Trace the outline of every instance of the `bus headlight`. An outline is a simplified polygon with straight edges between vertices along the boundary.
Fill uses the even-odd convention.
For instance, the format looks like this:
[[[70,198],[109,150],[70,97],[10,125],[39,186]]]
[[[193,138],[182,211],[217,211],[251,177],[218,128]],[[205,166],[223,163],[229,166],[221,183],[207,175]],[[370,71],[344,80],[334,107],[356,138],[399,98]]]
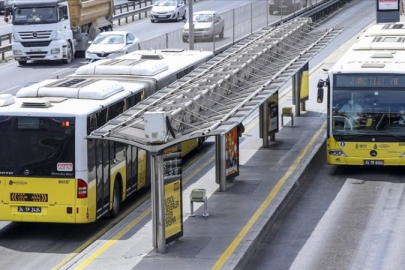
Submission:
[[[13,54],[16,55],[22,55],[22,51],[20,50],[13,50]]]
[[[339,156],[346,157],[345,153],[340,149],[332,149],[334,150],[329,150],[328,153],[329,155],[334,156]]]
[[[59,54],[60,52],[60,48],[53,48],[55,49],[51,49],[51,54]]]

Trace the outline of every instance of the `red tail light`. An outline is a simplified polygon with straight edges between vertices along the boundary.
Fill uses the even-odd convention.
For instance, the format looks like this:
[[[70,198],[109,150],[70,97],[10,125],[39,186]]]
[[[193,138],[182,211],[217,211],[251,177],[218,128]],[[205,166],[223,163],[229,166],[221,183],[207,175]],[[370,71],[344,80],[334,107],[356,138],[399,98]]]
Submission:
[[[87,184],[84,180],[80,179],[78,179],[77,190],[77,198],[87,198],[87,191],[88,189]]]

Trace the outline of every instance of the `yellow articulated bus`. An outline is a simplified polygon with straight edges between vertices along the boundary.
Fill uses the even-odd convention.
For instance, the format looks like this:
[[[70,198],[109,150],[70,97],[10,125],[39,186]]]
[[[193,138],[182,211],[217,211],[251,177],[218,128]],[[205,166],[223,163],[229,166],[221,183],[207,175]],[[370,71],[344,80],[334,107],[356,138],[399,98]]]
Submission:
[[[124,112],[154,92],[155,86],[151,84],[129,78],[125,80],[115,80],[96,78],[72,77],[55,80],[46,80],[23,88],[14,96],[7,94],[0,95],[0,220],[7,221],[33,222],[76,223],[89,223],[108,215],[114,218],[119,212],[121,202],[134,192],[150,184],[148,173],[149,168],[147,154],[144,150],[118,143],[104,141],[86,140],[87,135]],[[198,146],[198,141],[193,140],[182,144],[184,155]],[[174,72],[184,72],[180,70]]]
[[[318,102],[323,102],[323,88],[327,86],[327,163],[334,165],[365,165],[376,166],[405,165],[405,29],[403,23],[374,25],[366,31],[359,39],[329,71],[327,80],[318,82]]]

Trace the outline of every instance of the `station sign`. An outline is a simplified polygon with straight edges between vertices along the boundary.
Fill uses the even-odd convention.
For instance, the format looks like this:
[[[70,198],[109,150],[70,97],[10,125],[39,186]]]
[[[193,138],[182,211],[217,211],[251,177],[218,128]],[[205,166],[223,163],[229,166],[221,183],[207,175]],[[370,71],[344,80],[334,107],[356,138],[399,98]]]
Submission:
[[[400,20],[400,11],[401,13],[400,6],[400,0],[375,0],[377,1],[376,6],[376,22],[379,23],[392,23],[399,22]]]
[[[399,0],[378,0],[378,7],[377,5],[378,10],[399,10]]]
[[[278,96],[278,92],[275,92],[267,101],[267,105],[268,107],[267,112],[268,112],[267,116],[268,128],[269,135],[277,133],[279,130],[278,106],[279,107],[278,101],[279,103]]]
[[[300,73],[300,100],[301,102],[305,101],[309,99],[309,63],[307,63],[301,68]]]
[[[164,203],[165,232],[166,245],[182,236],[183,236],[183,215],[182,192],[182,169],[181,144],[165,149],[162,156],[163,160],[163,169],[164,191]]]

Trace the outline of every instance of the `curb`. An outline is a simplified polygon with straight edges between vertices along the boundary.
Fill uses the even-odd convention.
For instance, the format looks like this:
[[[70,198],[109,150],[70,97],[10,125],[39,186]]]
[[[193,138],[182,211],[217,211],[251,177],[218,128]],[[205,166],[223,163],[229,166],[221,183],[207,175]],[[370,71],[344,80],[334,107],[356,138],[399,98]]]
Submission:
[[[247,235],[234,254],[236,255],[226,263],[224,269],[231,269],[240,270],[249,269],[248,263],[261,243],[261,239],[268,233],[280,215],[284,213],[284,211],[299,190],[306,182],[306,176],[311,167],[318,162],[325,162],[326,142],[325,132],[322,132],[317,138],[313,148],[301,163],[301,165],[293,175],[291,175],[278,195],[274,199],[274,204],[269,206],[268,210],[264,212],[261,219],[252,227],[251,232]]]

